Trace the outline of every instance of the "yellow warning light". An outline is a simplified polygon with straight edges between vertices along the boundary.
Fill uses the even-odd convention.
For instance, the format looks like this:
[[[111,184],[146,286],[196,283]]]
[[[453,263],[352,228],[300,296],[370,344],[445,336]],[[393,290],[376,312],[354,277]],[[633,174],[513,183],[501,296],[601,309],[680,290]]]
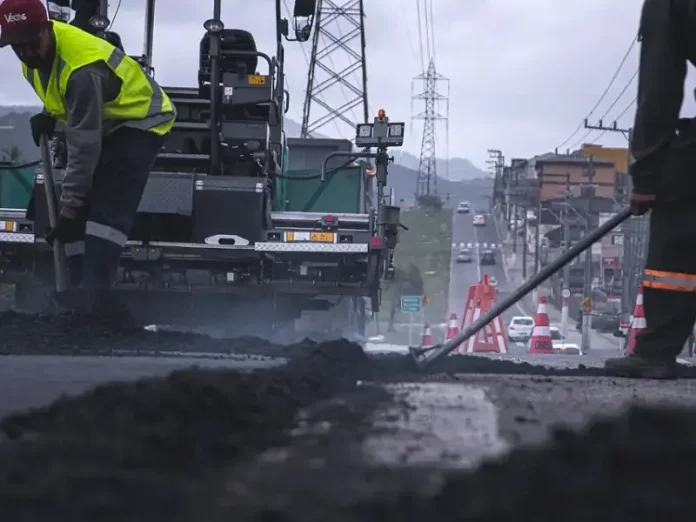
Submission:
[[[386,113],[384,109],[380,109],[378,112],[378,120],[383,121],[385,118],[386,117]]]

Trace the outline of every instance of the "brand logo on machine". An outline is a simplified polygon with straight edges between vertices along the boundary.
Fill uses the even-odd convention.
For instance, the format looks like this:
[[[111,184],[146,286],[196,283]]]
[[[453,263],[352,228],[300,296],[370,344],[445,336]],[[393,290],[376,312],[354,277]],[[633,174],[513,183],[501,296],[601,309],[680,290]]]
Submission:
[[[6,22],[9,23],[13,23],[21,21],[26,21],[27,19],[27,15],[23,13],[9,13],[11,14],[6,14],[4,17]]]

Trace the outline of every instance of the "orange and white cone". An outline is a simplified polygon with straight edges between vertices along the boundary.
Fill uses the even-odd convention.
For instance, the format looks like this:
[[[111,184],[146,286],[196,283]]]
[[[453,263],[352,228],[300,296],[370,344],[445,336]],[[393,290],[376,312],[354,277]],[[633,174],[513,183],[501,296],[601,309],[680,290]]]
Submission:
[[[638,289],[635,308],[628,335],[628,341],[626,350],[626,354],[629,355],[633,353],[635,348],[637,334],[646,327],[646,322],[643,303],[643,288],[642,284]]]
[[[554,354],[552,341],[550,333],[550,325],[547,308],[546,296],[540,296],[535,320],[535,324],[529,344],[529,353],[538,354]]]
[[[445,340],[448,341],[452,339],[459,333],[459,329],[457,325],[457,313],[451,313],[449,318],[448,327]],[[459,354],[459,347],[458,347],[449,352],[449,355],[455,355]]]
[[[424,329],[422,339],[421,347],[433,347],[433,341],[431,329],[430,325],[427,321],[424,325]]]

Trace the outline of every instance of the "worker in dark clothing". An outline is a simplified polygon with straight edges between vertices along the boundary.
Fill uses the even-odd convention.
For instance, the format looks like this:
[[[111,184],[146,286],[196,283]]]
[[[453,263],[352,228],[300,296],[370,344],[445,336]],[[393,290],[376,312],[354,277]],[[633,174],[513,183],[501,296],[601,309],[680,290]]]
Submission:
[[[651,211],[649,244],[643,283],[645,312],[647,327],[638,334],[634,353],[629,356],[607,360],[605,369],[608,374],[615,376],[668,379],[677,377],[677,356],[682,350],[696,320],[696,177],[696,120],[680,118],[688,62],[696,63],[696,0],[644,0],[639,32],[641,47],[637,107],[631,145],[632,156],[629,169],[633,184],[631,204],[634,214],[641,215]]]
[[[44,111],[31,119],[32,136],[38,145],[41,135],[52,136],[57,121],[65,126],[68,161],[60,199],[60,213],[57,225],[46,234],[46,242],[61,241],[65,248],[74,288],[57,298],[58,304],[98,311],[103,303],[108,306],[109,290],[113,283],[120,256],[128,238],[147,180],[150,169],[176,117],[174,106],[159,85],[132,59],[106,41],[69,24],[49,19],[41,0],[5,0],[0,6],[0,47],[11,46],[22,63],[23,74],[44,104]]]

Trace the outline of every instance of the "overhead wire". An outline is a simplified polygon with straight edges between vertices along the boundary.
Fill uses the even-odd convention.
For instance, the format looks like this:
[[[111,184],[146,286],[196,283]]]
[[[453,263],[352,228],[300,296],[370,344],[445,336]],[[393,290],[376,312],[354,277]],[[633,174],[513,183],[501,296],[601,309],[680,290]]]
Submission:
[[[419,47],[421,63],[421,70],[425,70],[425,61],[423,41],[423,30],[422,26],[421,5],[421,0],[416,0],[417,13],[418,29],[419,43]]]
[[[638,40],[637,36],[633,38],[633,39],[614,74],[604,91],[588,114],[583,118],[578,126],[570,136],[569,136],[560,144],[555,148],[561,148],[573,139],[584,126],[585,120],[592,116],[606,96],[613,85],[622,69],[635,45]]]
[[[617,121],[628,112],[632,106],[636,103],[637,99],[636,95],[631,102],[622,110],[616,118]]]
[[[107,29],[107,32],[111,30],[118,15],[122,4],[122,0],[119,0],[113,17]]]
[[[603,120],[616,105],[631,85],[637,76],[639,70],[637,70],[613,102],[600,118],[600,121]],[[631,102],[614,118],[614,121],[618,121],[632,106],[637,101],[637,96],[635,96]],[[589,129],[587,133],[574,144],[570,149],[574,149],[581,145],[591,134],[598,129]],[[603,130],[594,140],[598,140],[606,134],[607,130]]]
[[[431,25],[429,16],[428,5],[428,0],[423,0],[423,7],[425,27],[425,42],[427,54],[427,63],[432,59],[431,38],[430,34],[431,30]]]
[[[433,0],[429,0],[430,21],[431,29],[431,36],[432,60],[435,61],[436,59],[436,55],[435,32],[434,13],[433,4]]]
[[[600,119],[604,119],[608,114],[616,105],[631,85],[637,76],[639,71],[637,68],[632,77],[631,77],[626,85],[614,101],[600,118]]]

